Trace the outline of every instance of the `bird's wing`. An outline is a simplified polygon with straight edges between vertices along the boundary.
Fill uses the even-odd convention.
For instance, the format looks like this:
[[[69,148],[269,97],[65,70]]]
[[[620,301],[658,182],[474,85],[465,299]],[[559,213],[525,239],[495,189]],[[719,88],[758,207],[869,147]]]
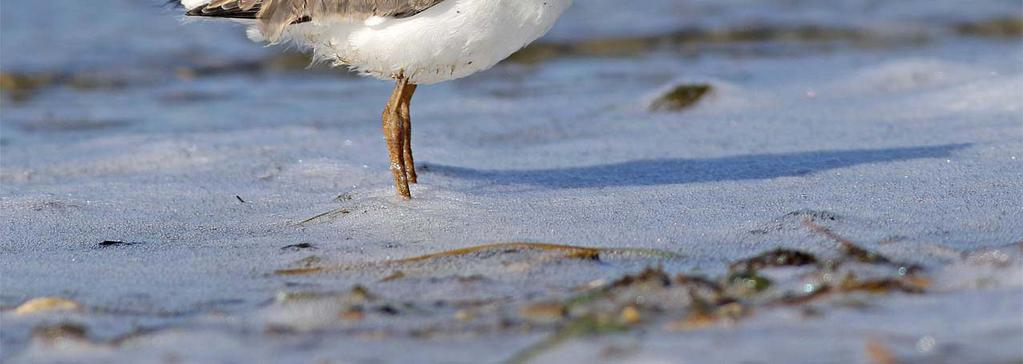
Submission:
[[[445,0],[212,0],[205,5],[190,10],[187,15],[200,16],[258,19],[264,35],[268,40],[276,41],[287,26],[296,23],[328,17],[341,17],[356,20],[363,20],[372,16],[408,17],[419,13]]]

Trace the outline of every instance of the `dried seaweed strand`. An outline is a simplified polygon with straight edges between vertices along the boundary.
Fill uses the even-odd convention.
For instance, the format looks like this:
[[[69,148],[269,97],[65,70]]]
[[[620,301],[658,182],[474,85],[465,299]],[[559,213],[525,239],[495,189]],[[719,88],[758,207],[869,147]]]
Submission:
[[[812,218],[806,217],[803,222],[811,231],[824,236],[839,243],[844,251],[850,247],[862,250],[854,242],[835,233],[831,230],[814,222]]]
[[[575,246],[555,244],[514,242],[515,243],[503,243],[489,244],[451,250],[402,259],[386,261],[385,264],[403,264],[414,263],[441,258],[466,255],[485,251],[498,250],[531,250],[558,251],[566,253],[566,257],[572,258],[593,259],[598,257],[602,250],[598,248],[581,247]]]
[[[314,216],[306,219],[298,223],[297,225],[303,225],[310,222],[323,218],[336,216],[340,214],[345,214],[349,211],[347,207],[342,206]]]
[[[840,244],[840,249],[846,258],[851,258],[859,262],[873,264],[888,265],[898,267],[905,275],[910,276],[924,270],[921,266],[909,263],[894,261],[879,253],[863,248],[854,242],[835,233],[827,228],[815,223],[811,218],[805,218],[804,223],[812,232],[817,233],[837,242]]]
[[[511,243],[501,243],[489,244],[457,249],[400,259],[384,261],[374,264],[379,265],[396,265],[418,263],[442,258],[462,256],[486,251],[505,250],[536,250],[561,252],[565,254],[560,258],[592,260],[598,260],[601,253],[624,254],[635,254],[665,259],[676,259],[682,256],[675,253],[651,249],[633,248],[597,248],[545,243],[513,242]],[[309,267],[280,269],[273,272],[277,275],[303,275],[342,271],[355,267],[355,265],[347,264],[330,267]]]

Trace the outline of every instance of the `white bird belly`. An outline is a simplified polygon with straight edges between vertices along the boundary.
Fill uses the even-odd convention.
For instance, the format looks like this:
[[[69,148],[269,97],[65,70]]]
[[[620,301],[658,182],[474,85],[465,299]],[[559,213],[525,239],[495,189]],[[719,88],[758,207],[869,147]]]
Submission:
[[[448,0],[409,18],[373,18],[358,22],[347,19],[329,19],[293,25],[285,35],[286,39],[301,47],[311,49],[317,59],[346,65],[359,72],[382,79],[390,79],[400,76],[408,77],[414,84],[428,84],[460,78],[491,67],[549,31],[557,19],[571,4],[572,0]]]

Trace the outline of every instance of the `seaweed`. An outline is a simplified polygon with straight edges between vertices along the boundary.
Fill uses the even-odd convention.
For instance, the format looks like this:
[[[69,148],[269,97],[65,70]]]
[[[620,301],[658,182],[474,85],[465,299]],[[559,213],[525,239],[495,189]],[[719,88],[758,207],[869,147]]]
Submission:
[[[296,244],[292,244],[286,245],[281,248],[281,250],[285,250],[296,251],[308,249],[315,249],[315,245],[308,243],[298,243]]]
[[[39,297],[28,300],[15,308],[14,313],[18,315],[22,315],[58,311],[74,311],[82,309],[82,305],[72,300],[60,297]]]
[[[514,355],[509,361],[518,363],[526,361],[573,338],[629,331],[679,309],[686,311],[681,318],[670,321],[663,328],[667,330],[694,330],[722,323],[736,322],[751,315],[756,307],[797,307],[805,310],[812,308],[809,304],[829,296],[852,294],[924,294],[930,280],[918,275],[923,269],[911,264],[901,263],[867,249],[815,223],[813,217],[805,216],[804,222],[813,232],[838,242],[839,261],[823,260],[810,253],[798,250],[778,248],[731,263],[728,272],[717,279],[693,275],[678,274],[673,278],[660,267],[648,267],[638,273],[625,275],[608,284],[595,287],[560,302],[547,302],[530,306],[520,313],[532,321],[552,324],[557,328],[550,336]],[[766,268],[813,266],[813,274],[832,275],[846,272],[838,282],[805,283],[800,289],[779,295],[767,293],[784,289],[772,289],[776,283],[760,271]],[[862,279],[848,269],[838,270],[842,262],[898,267],[891,276]],[[688,303],[657,301],[656,297],[673,297],[679,289],[688,299]],[[650,299],[639,300],[644,295]]]
[[[572,259],[595,260],[599,260],[602,249],[598,248],[581,247],[566,245],[538,243],[498,243],[451,250],[442,252],[389,261],[388,264],[402,264],[415,263],[433,260],[441,258],[462,256],[481,252],[492,251],[500,251],[506,253],[513,253],[523,250],[530,250],[553,251],[564,253],[563,257]]]
[[[649,109],[655,112],[675,112],[684,110],[693,106],[697,103],[713,89],[712,85],[699,83],[701,84],[684,84],[675,86],[651,102]]]
[[[128,242],[116,240],[105,240],[97,244],[97,247],[101,248],[121,246],[130,246],[135,245],[140,243],[136,242]]]
[[[671,286],[671,279],[668,274],[664,272],[662,268],[647,267],[639,273],[634,275],[626,275],[614,281],[604,288],[605,291],[623,287],[631,286],[642,283],[652,282],[663,287]]]
[[[892,350],[878,340],[871,338],[866,341],[865,348],[865,352],[872,363],[881,364],[895,364],[900,362]]]
[[[316,215],[309,218],[305,219],[298,223],[298,225],[304,225],[311,222],[322,219],[327,218],[332,218],[337,216],[351,213],[350,209],[346,207],[339,207],[323,213],[321,213]]]
[[[1007,38],[1017,38],[1023,35],[1023,17],[1017,16],[1009,16],[1007,17],[999,17],[970,22],[966,22],[955,25],[956,32],[962,35],[980,37]]]
[[[718,323],[724,320],[735,321],[748,314],[748,310],[743,304],[738,301],[729,300],[720,302],[712,302],[699,295],[696,290],[690,289],[688,293],[691,302],[688,313],[682,318],[669,322],[664,328],[673,331],[681,331],[692,330],[707,327]]]
[[[558,259],[592,260],[599,261],[602,254],[626,254],[637,255],[662,259],[679,259],[680,255],[662,250],[635,248],[600,248],[544,243],[514,242],[481,245],[429,254],[368,264],[372,266],[388,266],[416,264],[423,263],[439,259],[459,257],[482,253],[499,253],[503,254],[516,253],[524,251],[538,251],[559,253]],[[346,271],[358,267],[367,266],[363,265],[338,265],[330,267],[320,266],[306,266],[298,268],[280,269],[273,272],[277,275],[299,275]]]
[[[819,224],[814,220],[833,221],[828,215],[799,213],[804,225],[812,232],[836,242],[837,257],[826,259],[805,251],[778,247],[728,264],[727,271],[717,275],[670,273],[659,265],[648,265],[643,269],[608,281],[596,280],[567,296],[557,297],[532,296],[517,298],[476,299],[459,302],[444,299],[430,302],[425,309],[415,303],[386,301],[361,286],[354,287],[348,296],[363,296],[368,298],[338,313],[338,318],[351,323],[360,322],[368,315],[397,316],[410,312],[444,314],[433,316],[448,323],[409,329],[412,337],[427,337],[447,329],[459,332],[487,330],[529,331],[544,330],[550,332],[547,336],[513,355],[507,362],[520,363],[529,361],[549,350],[574,339],[627,332],[660,323],[665,330],[696,330],[710,326],[738,323],[761,309],[794,309],[811,314],[802,317],[812,318],[824,314],[820,307],[811,305],[830,297],[854,297],[896,293],[917,295],[925,293],[930,281],[921,275],[922,267],[900,262],[865,248]],[[680,255],[658,250],[589,247],[557,244],[511,242],[480,245],[366,264],[325,266],[314,256],[299,262],[302,266],[275,271],[281,275],[300,275],[337,272],[370,267],[390,271],[379,282],[388,282],[405,278],[408,271],[451,259],[475,259],[530,252],[530,264],[565,260],[603,262],[609,254],[632,254],[657,260],[677,259]],[[499,282],[484,275],[466,273],[442,278],[485,284]],[[772,268],[798,268],[796,276]],[[834,300],[837,308],[844,301]],[[893,268],[878,270],[870,266]]]
[[[765,290],[772,285],[772,281],[768,278],[759,274],[755,271],[743,271],[739,272],[733,272],[727,276],[726,281],[730,287],[736,288],[741,292],[748,294],[753,293],[758,293]]]
[[[631,329],[631,325],[623,321],[621,317],[606,315],[591,314],[571,319],[552,334],[516,353],[505,362],[514,364],[521,363],[526,363],[543,353],[565,342],[579,337],[592,336],[624,332]]]
[[[120,89],[126,87],[128,83],[121,74],[94,70],[71,72],[64,71],[48,72],[28,72],[24,73],[6,72],[0,72],[0,92],[10,97],[11,101],[20,102],[27,101],[43,90],[54,87],[69,87],[76,90],[85,91],[103,89]]]
[[[88,330],[85,326],[75,323],[63,322],[51,325],[43,325],[37,326],[32,329],[32,337],[50,342],[61,340],[65,340],[88,341]]]
[[[825,227],[815,223],[812,219],[806,218],[803,223],[813,232],[839,243],[839,249],[842,254],[843,259],[862,263],[880,265],[887,265],[897,267],[900,275],[909,275],[916,274],[924,269],[920,266],[915,264],[899,262],[894,261],[879,253],[864,248],[852,241],[835,233],[831,230]]]
[[[770,267],[796,266],[813,265],[818,264],[818,258],[812,254],[801,251],[781,248],[779,248],[748,258],[732,263],[729,268],[733,271],[755,271]]]

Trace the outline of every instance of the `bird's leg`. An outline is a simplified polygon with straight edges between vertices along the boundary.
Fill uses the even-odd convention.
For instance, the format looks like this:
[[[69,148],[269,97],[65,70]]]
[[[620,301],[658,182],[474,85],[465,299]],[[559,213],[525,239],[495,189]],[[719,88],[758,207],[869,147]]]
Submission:
[[[406,88],[405,92],[402,96],[401,105],[399,109],[402,118],[404,130],[403,157],[405,170],[408,182],[413,184],[417,183],[417,175],[415,169],[414,160],[411,147],[411,129],[410,106],[412,97],[417,87],[415,84],[409,84]]]
[[[382,114],[383,130],[390,156],[390,168],[393,174],[396,191],[399,197],[406,199],[411,198],[405,167],[404,154],[405,142],[405,129],[400,110],[404,94],[406,93],[409,85],[407,78],[399,77],[391,96]]]

